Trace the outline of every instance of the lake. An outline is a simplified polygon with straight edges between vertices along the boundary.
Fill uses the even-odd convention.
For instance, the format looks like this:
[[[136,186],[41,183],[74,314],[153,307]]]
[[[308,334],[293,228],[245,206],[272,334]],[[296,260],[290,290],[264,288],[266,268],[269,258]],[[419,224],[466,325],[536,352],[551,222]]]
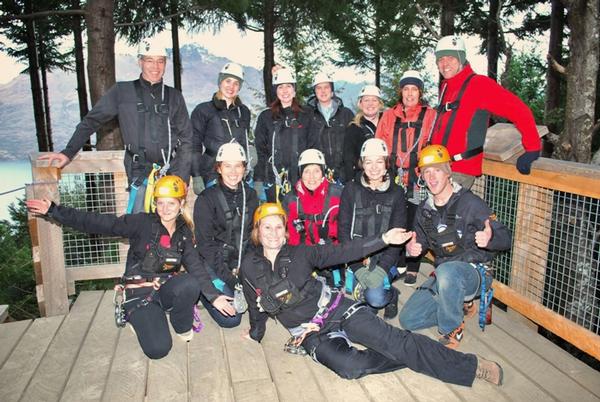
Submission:
[[[0,194],[16,188],[23,187],[27,184],[32,183],[31,168],[29,160],[19,160],[17,161],[0,161],[0,177],[3,177],[0,181]],[[25,195],[25,189],[21,189],[21,190],[0,196],[0,220],[5,219],[10,219],[8,210],[8,206],[19,198],[23,198]]]

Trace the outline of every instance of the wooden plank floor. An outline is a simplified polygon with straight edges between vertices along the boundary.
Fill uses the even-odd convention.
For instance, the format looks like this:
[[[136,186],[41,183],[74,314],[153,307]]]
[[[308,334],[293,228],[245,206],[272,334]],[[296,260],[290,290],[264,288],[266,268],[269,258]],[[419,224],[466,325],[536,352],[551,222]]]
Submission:
[[[158,361],[151,361],[143,355],[132,332],[127,328],[118,330],[113,323],[112,292],[82,292],[68,315],[27,321],[0,324],[0,401],[261,401],[390,401],[403,400],[426,401],[535,401],[600,401],[600,373],[588,367],[534,332],[524,321],[494,308],[494,323],[481,333],[475,319],[469,321],[460,350],[481,355],[499,361],[505,369],[505,385],[499,388],[477,380],[472,388],[444,384],[406,369],[387,374],[373,375],[357,380],[344,380],[309,358],[290,355],[281,351],[288,334],[280,325],[270,319],[266,337],[261,344],[240,339],[241,328],[221,329],[201,310],[205,328],[188,344],[174,338],[172,351],[167,357]],[[401,305],[414,290],[398,283]],[[423,281],[431,267],[424,266],[419,280]],[[435,338],[435,328],[421,332]],[[246,316],[241,326],[248,327]],[[390,322],[398,326],[397,319]]]

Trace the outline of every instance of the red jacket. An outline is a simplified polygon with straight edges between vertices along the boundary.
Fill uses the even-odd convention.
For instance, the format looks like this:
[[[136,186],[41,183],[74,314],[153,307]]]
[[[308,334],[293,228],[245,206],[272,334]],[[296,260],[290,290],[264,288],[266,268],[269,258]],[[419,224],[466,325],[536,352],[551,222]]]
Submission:
[[[312,192],[308,190],[299,179],[293,191],[287,194],[284,200],[284,207],[288,214],[288,226],[289,238],[288,243],[291,245],[299,245],[302,237],[306,237],[304,243],[308,245],[318,244],[321,238],[318,229],[323,224],[323,219],[327,214],[326,234],[329,242],[339,243],[337,233],[338,229],[337,225],[341,192],[341,186],[330,183],[326,180]],[[302,210],[307,219],[303,222],[304,232],[304,236],[301,235],[296,228],[295,221],[299,220],[298,213],[298,200],[301,204]],[[330,192],[329,211],[323,211],[328,191]],[[310,215],[319,215],[315,223]]]
[[[472,127],[477,127],[477,132],[487,130],[489,114],[492,114],[507,119],[513,123],[522,135],[522,144],[526,151],[539,151],[541,147],[541,142],[539,138],[532,112],[525,103],[512,93],[487,76],[475,75],[470,81],[460,101],[460,106],[455,110],[456,116],[446,146],[449,152],[453,156],[467,151],[467,131]],[[441,106],[456,100],[462,85],[468,77],[474,73],[470,65],[466,64],[462,70],[455,76],[442,82],[440,92],[444,96],[440,101]],[[462,160],[452,163],[452,170],[461,173],[478,177],[482,172],[482,166],[483,152],[471,158]],[[439,120],[434,128],[432,139],[432,144],[442,144],[444,133],[452,112],[440,112]]]
[[[421,150],[427,142],[433,122],[435,118],[435,110],[428,106],[420,104],[406,109],[402,103],[399,103],[392,108],[385,111],[382,116],[378,125],[375,137],[383,140],[386,144],[388,148],[388,153],[392,153],[393,138],[396,119],[400,119],[401,122],[413,122],[417,121],[423,105],[427,109],[423,118],[419,142],[417,146],[417,153]],[[398,137],[396,153],[398,157],[396,161],[396,166],[400,167],[402,160],[402,166],[407,173],[410,163],[410,151],[414,144],[415,140],[415,127],[406,128],[406,137],[407,143],[403,148],[402,137],[399,132]],[[403,175],[404,186],[408,185],[408,174]],[[404,147],[405,151],[401,151]],[[416,169],[416,165],[412,167]]]

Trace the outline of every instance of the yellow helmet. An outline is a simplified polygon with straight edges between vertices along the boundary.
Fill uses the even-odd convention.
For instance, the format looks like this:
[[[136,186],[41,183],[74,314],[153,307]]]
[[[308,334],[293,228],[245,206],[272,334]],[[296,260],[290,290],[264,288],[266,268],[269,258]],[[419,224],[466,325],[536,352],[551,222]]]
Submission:
[[[421,168],[431,165],[446,163],[452,162],[452,160],[448,151],[444,146],[440,145],[430,145],[423,148],[420,152],[419,156],[418,167]]]
[[[187,187],[185,183],[179,176],[172,175],[168,175],[162,177],[155,183],[153,196],[156,198],[174,198],[181,199],[186,197]]]
[[[255,225],[262,219],[268,216],[274,215],[278,215],[283,216],[285,224],[287,217],[286,213],[279,203],[264,203],[257,208],[254,214],[253,221]]]

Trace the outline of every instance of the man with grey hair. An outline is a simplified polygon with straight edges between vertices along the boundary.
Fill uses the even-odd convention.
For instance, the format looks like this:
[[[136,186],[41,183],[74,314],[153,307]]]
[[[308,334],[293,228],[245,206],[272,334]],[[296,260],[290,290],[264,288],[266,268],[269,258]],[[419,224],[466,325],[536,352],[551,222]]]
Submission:
[[[139,79],[132,81],[118,82],[106,92],[77,126],[65,149],[58,153],[48,153],[39,158],[43,160],[58,161],[57,167],[61,168],[68,164],[90,137],[94,133],[104,124],[117,117],[126,152],[124,162],[129,184],[130,197],[127,213],[143,211],[145,191],[147,179],[155,164],[160,165],[160,175],[167,174],[180,176],[187,184],[189,180],[191,163],[191,146],[192,132],[188,112],[181,92],[164,84],[163,80],[167,56],[166,49],[154,40],[146,39],[139,44],[137,55],[141,73]]]
[[[470,188],[476,176],[480,176],[482,172],[483,147],[491,113],[514,123],[522,136],[522,142],[525,152],[517,161],[517,168],[521,174],[529,174],[532,162],[539,157],[541,145],[531,110],[514,94],[501,86],[494,80],[482,75],[475,74],[467,60],[465,45],[462,39],[456,36],[445,36],[439,40],[435,52],[437,66],[444,79],[441,84],[440,89],[438,112],[430,139],[432,144],[441,144],[447,148],[454,162],[452,166],[453,173],[452,178],[466,188]]]

